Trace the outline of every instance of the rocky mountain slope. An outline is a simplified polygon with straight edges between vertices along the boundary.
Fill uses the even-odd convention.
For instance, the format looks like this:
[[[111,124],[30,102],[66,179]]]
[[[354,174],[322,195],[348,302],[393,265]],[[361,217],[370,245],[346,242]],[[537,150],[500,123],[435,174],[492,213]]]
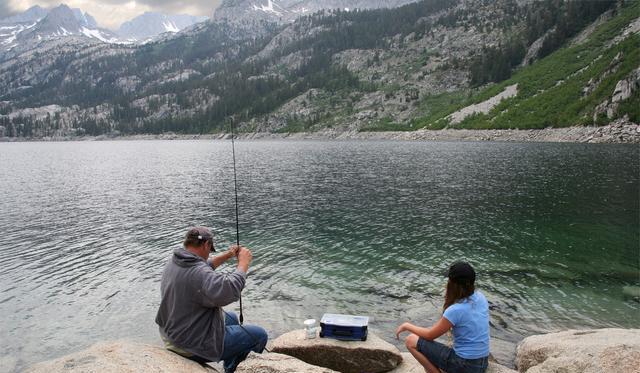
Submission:
[[[197,23],[206,21],[208,17],[185,15],[169,15],[153,12],[147,12],[139,16],[122,24],[117,31],[121,39],[137,43],[150,41],[157,36],[164,33],[176,33]]]
[[[320,1],[316,0],[224,0],[214,13],[214,20],[226,20],[233,23],[264,21],[283,23],[288,23],[292,22],[301,16],[312,14],[322,10],[340,10],[347,11],[361,9],[395,8],[404,5],[418,1],[419,0],[324,0]]]
[[[170,131],[185,133],[224,132],[233,120],[242,131],[278,132],[311,131],[326,128],[361,131],[378,130],[413,130],[419,128],[534,128],[607,123],[626,116],[635,121],[640,117],[638,88],[640,4],[636,2],[433,0],[425,0],[390,9],[320,11],[288,23],[264,21],[247,26],[224,18],[195,25],[187,30],[143,46],[64,42],[48,43],[0,57],[0,135],[31,137],[113,133],[160,133]],[[241,1],[226,1],[227,5],[245,3]]]

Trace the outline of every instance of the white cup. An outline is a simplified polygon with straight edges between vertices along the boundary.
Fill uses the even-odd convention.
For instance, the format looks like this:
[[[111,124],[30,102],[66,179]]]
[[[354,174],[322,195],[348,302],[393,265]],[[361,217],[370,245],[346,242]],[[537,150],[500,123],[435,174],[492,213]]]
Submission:
[[[316,326],[315,328],[316,320],[314,319],[308,319],[304,321],[305,329],[305,339],[312,339],[316,338]]]

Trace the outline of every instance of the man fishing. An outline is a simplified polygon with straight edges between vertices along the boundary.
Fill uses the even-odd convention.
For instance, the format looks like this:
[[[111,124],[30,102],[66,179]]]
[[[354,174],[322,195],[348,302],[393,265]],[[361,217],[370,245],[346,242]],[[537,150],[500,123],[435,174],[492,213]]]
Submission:
[[[187,232],[182,247],[174,251],[163,272],[161,283],[162,300],[155,320],[159,327],[160,333],[167,349],[200,363],[223,361],[225,372],[234,372],[239,363],[244,360],[251,350],[260,353],[264,350],[268,337],[266,331],[261,327],[250,325],[241,326],[235,313],[225,312],[222,307],[239,300],[244,287],[252,254],[249,249],[237,245],[231,246],[229,250],[217,256],[210,258],[210,253],[214,251],[213,236],[209,229],[202,227],[194,227]],[[235,256],[238,262],[237,267],[232,274],[222,274],[214,270]]]

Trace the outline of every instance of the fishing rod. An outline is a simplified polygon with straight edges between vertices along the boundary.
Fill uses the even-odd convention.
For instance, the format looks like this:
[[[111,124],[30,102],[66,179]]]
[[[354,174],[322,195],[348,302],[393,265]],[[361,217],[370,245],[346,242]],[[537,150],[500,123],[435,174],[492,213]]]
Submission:
[[[235,207],[236,235],[236,245],[239,250],[240,247],[239,222],[239,207],[238,198],[237,175],[235,148],[235,125],[233,116],[231,116],[231,126],[232,155],[233,163],[234,185]],[[244,332],[253,340],[255,345],[259,344],[259,340],[243,326],[244,318],[243,314],[242,295],[240,292],[239,299],[239,325]],[[225,101],[224,110],[225,120],[228,113],[227,110],[226,99]],[[226,58],[224,63],[225,73],[227,69]],[[270,353],[265,344],[264,349],[265,350]],[[226,85],[225,83],[224,88],[226,94]],[[227,314],[225,310],[225,314]]]
[[[232,115],[230,124],[231,130],[232,151],[233,163],[234,186],[235,204],[235,211],[236,233],[236,246],[239,250],[240,246],[239,223],[238,191],[237,182],[236,160],[235,153],[235,143],[234,139],[235,135],[235,128],[234,119]],[[224,118],[226,122],[226,119],[228,114],[226,96],[227,87],[227,83],[225,81],[223,87],[224,94],[223,98],[224,102]],[[243,311],[242,301],[242,297],[240,293],[239,300],[239,320],[241,326],[244,320]],[[225,55],[224,58],[224,73],[227,74],[227,60]]]
[[[231,119],[231,129],[232,151],[233,164],[234,182],[235,207],[236,229],[236,244],[239,249],[240,246],[239,223],[239,218],[237,178],[236,162],[235,151],[235,143],[234,139],[235,135],[235,127],[233,117]],[[240,293],[239,298],[239,325],[244,332],[251,338],[256,346],[260,343],[258,339],[246,329],[243,325],[244,318],[243,313],[242,299],[242,295]],[[270,350],[264,345],[264,351],[270,352]],[[230,315],[226,312],[225,310],[225,314]]]
[[[239,250],[240,246],[239,223],[238,191],[237,184],[236,158],[235,155],[235,143],[234,139],[235,135],[235,127],[233,118],[231,118],[231,132],[232,150],[233,164],[234,184],[235,206],[236,232],[236,245]],[[242,296],[240,293],[239,300],[239,321],[242,326],[244,320],[243,311],[242,300]]]

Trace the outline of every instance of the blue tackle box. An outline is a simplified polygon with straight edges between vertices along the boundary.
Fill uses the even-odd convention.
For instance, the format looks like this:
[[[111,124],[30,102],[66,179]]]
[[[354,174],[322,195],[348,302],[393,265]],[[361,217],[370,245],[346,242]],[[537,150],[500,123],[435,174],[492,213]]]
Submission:
[[[368,324],[369,318],[365,316],[359,316],[335,314],[324,314],[319,325],[321,326],[320,337],[325,338],[329,338],[348,341],[366,341],[368,332]]]

